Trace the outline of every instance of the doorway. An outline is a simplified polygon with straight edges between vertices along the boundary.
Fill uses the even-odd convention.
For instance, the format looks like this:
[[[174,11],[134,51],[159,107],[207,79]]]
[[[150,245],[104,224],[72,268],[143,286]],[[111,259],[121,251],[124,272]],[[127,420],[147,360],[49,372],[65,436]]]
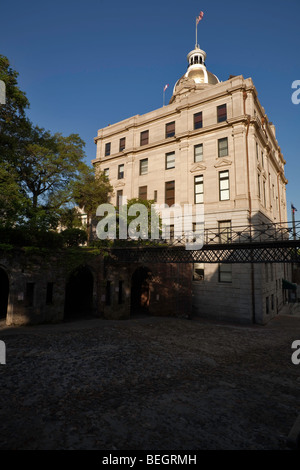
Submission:
[[[75,270],[70,276],[66,286],[64,315],[65,319],[72,319],[90,316],[93,314],[93,275],[88,267],[82,267]]]
[[[132,276],[131,283],[131,307],[130,311],[131,315],[149,314],[150,294],[150,290],[151,272],[148,268],[144,267],[140,267],[136,269]]]

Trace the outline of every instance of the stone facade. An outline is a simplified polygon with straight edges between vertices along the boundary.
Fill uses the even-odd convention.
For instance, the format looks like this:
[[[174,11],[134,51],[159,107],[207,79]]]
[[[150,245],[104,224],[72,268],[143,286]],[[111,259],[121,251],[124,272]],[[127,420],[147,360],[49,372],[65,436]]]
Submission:
[[[204,204],[205,228],[217,231],[225,227],[245,227],[249,224],[268,222],[281,224],[287,222],[285,162],[276,138],[275,128],[259,101],[257,91],[251,78],[235,76],[223,82],[206,70],[205,62],[206,54],[197,46],[188,56],[189,65],[187,73],[177,81],[169,104],[146,114],[132,117],[99,130],[95,142],[97,146],[96,158],[93,162],[96,171],[105,171],[114,189],[111,202],[117,206],[120,197],[129,199],[139,197],[163,204],[191,204],[195,213],[197,203]],[[206,265],[201,268],[205,278],[193,280],[193,310],[200,315],[250,322],[265,323],[279,312],[284,300],[280,285],[281,278],[292,279],[289,266],[275,265],[272,281],[265,279],[266,268],[262,266],[232,265],[226,274],[224,266]]]

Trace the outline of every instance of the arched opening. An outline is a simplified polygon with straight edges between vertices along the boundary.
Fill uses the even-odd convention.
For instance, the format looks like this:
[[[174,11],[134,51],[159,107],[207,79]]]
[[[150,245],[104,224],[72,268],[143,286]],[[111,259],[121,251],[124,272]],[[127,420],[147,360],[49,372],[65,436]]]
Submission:
[[[4,269],[0,268],[0,319],[5,319],[7,314],[8,301],[9,289],[9,280],[7,274]]]
[[[144,267],[140,267],[133,273],[131,281],[131,307],[130,311],[131,315],[145,314],[149,314],[150,294],[150,288],[151,272],[148,268]]]
[[[66,286],[64,315],[65,319],[72,319],[91,316],[93,312],[93,275],[88,267],[82,267],[75,270],[70,276]]]

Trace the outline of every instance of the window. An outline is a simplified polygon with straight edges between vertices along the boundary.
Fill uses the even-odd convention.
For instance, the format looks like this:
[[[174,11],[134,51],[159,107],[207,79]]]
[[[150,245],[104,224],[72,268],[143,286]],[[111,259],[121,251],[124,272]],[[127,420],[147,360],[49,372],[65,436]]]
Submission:
[[[29,307],[33,306],[34,302],[34,293],[35,283],[33,282],[28,282],[26,285],[25,307]]]
[[[104,171],[104,176],[107,178],[109,178],[109,168],[108,168],[104,169],[103,173]]]
[[[106,143],[105,146],[105,156],[109,156],[111,151],[111,143],[109,142],[110,143]]]
[[[174,242],[175,235],[174,226],[175,225],[171,225],[169,226],[170,236],[170,242]]]
[[[267,295],[266,300],[266,314],[269,314],[269,298]]]
[[[219,282],[230,283],[232,282],[232,265],[230,264],[219,264]]]
[[[122,190],[118,190],[117,192],[116,201],[116,205],[118,209],[122,204],[123,192]]]
[[[261,153],[262,166],[264,169],[264,159],[263,150]]]
[[[166,138],[167,138],[175,136],[175,121],[171,122],[166,124]]]
[[[144,175],[148,173],[148,160],[147,158],[145,159],[140,160],[140,175]]]
[[[259,160],[259,156],[258,143],[256,143],[256,154],[257,160]]]
[[[118,293],[118,304],[122,304],[123,302],[123,281],[121,280],[119,280]]]
[[[172,153],[167,153],[165,157],[165,166],[166,170],[170,169],[175,168],[175,152],[170,152]]]
[[[193,280],[196,281],[203,281],[204,279],[204,263],[194,263],[193,266]]]
[[[141,147],[143,145],[147,145],[149,141],[149,131],[147,130],[148,131],[144,131],[140,133],[140,143]]]
[[[154,190],[154,202],[157,202],[157,190]]]
[[[48,305],[52,304],[53,300],[53,290],[54,284],[53,282],[49,282],[47,283],[46,298],[46,304]]]
[[[271,309],[273,312],[274,308],[274,294],[272,294],[271,297]]]
[[[219,172],[219,195],[220,201],[227,200],[231,199],[230,198],[229,185],[229,172],[228,170],[226,171]]]
[[[123,179],[124,177],[124,164],[120,164],[118,167],[118,179]]]
[[[119,150],[120,152],[124,150],[125,149],[125,145],[126,139],[125,137],[123,138],[121,138],[120,141],[119,146]]]
[[[203,159],[203,144],[199,144],[194,146],[194,162],[201,162]]]
[[[260,178],[260,174],[258,174],[258,196],[260,200],[261,197],[261,187]]]
[[[139,187],[139,199],[146,200],[147,200],[147,186],[143,186]]]
[[[195,114],[194,115],[194,129],[198,129],[203,127],[202,116],[202,112],[200,112]]]
[[[266,208],[266,188],[265,181],[263,181],[263,203]]]
[[[218,139],[218,157],[221,157],[228,156],[228,139],[226,138],[221,138],[223,139]]]
[[[227,243],[231,241],[231,221],[229,220],[225,221],[219,221],[218,223],[219,233],[219,237],[220,243]]]
[[[204,189],[203,179],[203,175],[199,175],[194,177],[194,195],[195,193],[194,200],[195,204],[202,203],[203,203]]]
[[[165,183],[165,203],[171,206],[175,203],[175,181],[170,181]]]
[[[217,122],[222,122],[227,120],[227,113],[226,104],[222,105],[217,107]]]

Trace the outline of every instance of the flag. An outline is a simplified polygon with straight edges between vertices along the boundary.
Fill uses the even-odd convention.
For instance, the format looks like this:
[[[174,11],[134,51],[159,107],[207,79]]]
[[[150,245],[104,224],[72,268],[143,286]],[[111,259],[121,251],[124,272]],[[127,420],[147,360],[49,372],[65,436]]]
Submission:
[[[198,24],[202,19],[204,15],[203,11],[201,11],[199,15],[196,19],[197,19],[197,26]]]
[[[163,91],[165,91],[169,86],[169,84],[166,84]]]
[[[292,203],[291,206],[293,213],[296,211],[297,211],[297,210]]]

